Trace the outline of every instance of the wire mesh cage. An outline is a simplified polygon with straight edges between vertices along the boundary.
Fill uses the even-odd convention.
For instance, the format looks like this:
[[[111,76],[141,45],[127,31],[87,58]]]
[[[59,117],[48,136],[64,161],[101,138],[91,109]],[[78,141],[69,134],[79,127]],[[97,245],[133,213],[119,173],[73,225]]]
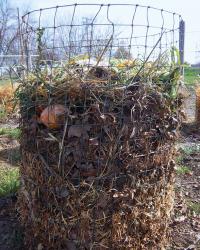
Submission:
[[[145,61],[154,62],[157,67],[161,67],[162,63],[163,55],[174,47],[179,48],[179,26],[182,19],[180,15],[155,8],[130,4],[110,4],[106,5],[100,4],[72,4],[74,5],[58,6],[30,12],[23,17],[24,28],[23,43],[27,60],[27,66],[34,66],[35,60],[53,61],[52,66],[57,66],[56,61],[60,64],[76,58],[82,61],[84,65],[92,66],[99,61],[104,66],[112,66],[112,58],[129,59],[137,59],[144,63]],[[172,58],[168,58],[168,67]]]
[[[179,103],[177,96],[177,85],[180,70],[179,55],[179,24],[182,19],[177,14],[154,8],[130,4],[73,4],[37,10],[28,13],[23,17],[22,40],[23,54],[27,71],[16,94],[20,100],[22,139],[21,137],[22,164],[21,168],[22,180],[19,202],[21,218],[25,228],[25,243],[29,249],[118,249],[161,249],[166,243],[168,226],[173,203],[174,162],[173,157],[175,152],[174,145],[180,120],[178,113]]]

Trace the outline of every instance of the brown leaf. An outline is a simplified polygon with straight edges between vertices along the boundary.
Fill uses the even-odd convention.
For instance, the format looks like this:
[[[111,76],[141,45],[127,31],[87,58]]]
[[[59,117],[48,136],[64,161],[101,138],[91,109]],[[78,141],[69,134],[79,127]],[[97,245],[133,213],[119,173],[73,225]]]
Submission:
[[[87,132],[90,128],[90,126],[89,126],[74,125],[70,126],[70,127],[68,131],[68,136],[69,138],[74,137],[80,137],[84,135],[87,135]]]
[[[83,130],[84,129],[80,126],[73,125],[71,126],[70,127],[68,131],[68,135],[69,139],[71,137],[81,137]]]
[[[77,250],[77,248],[74,242],[72,241],[68,241],[66,245],[67,245],[67,249],[73,250]]]
[[[81,172],[81,175],[85,177],[96,176],[97,173],[96,169],[92,169],[84,172]]]
[[[104,195],[100,197],[97,204],[97,207],[105,208],[108,204],[108,197],[107,197]]]

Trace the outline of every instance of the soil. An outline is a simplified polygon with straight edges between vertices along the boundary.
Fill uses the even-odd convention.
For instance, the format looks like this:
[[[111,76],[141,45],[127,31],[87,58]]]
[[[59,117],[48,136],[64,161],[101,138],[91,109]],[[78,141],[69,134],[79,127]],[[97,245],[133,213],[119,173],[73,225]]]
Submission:
[[[182,166],[186,166],[189,170],[189,173],[177,174],[176,179],[176,190],[175,207],[174,211],[173,220],[170,226],[171,230],[172,242],[170,249],[189,250],[195,250],[200,249],[200,139],[200,130],[193,124],[185,124],[182,129],[182,136],[181,140],[178,145],[180,154],[182,158],[181,163]],[[187,146],[188,147],[199,147],[199,149],[189,154],[184,154],[182,148]]]

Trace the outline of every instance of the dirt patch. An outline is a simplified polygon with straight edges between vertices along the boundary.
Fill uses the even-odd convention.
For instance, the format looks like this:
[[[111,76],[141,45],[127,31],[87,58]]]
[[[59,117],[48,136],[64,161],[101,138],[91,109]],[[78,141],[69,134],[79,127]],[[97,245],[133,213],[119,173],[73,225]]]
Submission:
[[[19,143],[18,141],[8,137],[4,135],[2,136],[0,136],[0,165],[2,165],[5,163],[16,166],[17,165],[19,164],[20,160],[20,156]]]
[[[0,128],[14,128],[18,127],[19,118],[18,115],[13,114],[12,116],[9,116],[1,120],[0,118]]]
[[[200,151],[199,132],[194,124],[189,124],[183,127],[182,136],[183,134],[182,140],[179,144],[182,159],[180,165],[187,170],[187,173],[177,174],[176,183],[176,197],[175,208],[174,212],[173,221],[171,225],[172,239],[172,245],[170,249],[189,250],[189,249],[194,250],[200,249]],[[186,152],[184,152],[183,148],[187,148]]]

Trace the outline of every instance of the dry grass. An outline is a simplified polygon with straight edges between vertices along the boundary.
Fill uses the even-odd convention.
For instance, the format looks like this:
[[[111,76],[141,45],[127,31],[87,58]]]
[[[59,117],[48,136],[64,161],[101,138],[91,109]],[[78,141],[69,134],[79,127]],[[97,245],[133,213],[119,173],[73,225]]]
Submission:
[[[4,85],[0,87],[0,110],[1,114],[8,114],[12,113],[14,107],[14,103],[13,101],[15,89],[14,87],[8,85]]]
[[[35,249],[39,246],[45,249],[146,249],[161,249],[167,238],[167,230],[173,205],[174,164],[172,160],[174,153],[175,131],[179,124],[175,100],[162,94],[162,87],[141,82],[125,86],[118,76],[113,77],[108,69],[100,68],[94,68],[88,72],[81,72],[75,67],[56,72],[52,80],[48,74],[40,74],[40,85],[36,76],[29,77],[18,93],[20,99],[22,119],[21,123],[22,135],[21,141],[22,157],[22,164],[20,170],[22,177],[22,186],[19,199],[19,209],[25,230],[25,242],[28,249]],[[60,123],[59,128],[53,129],[38,122],[40,107],[47,108],[50,105],[63,105],[66,109],[65,117]]]

